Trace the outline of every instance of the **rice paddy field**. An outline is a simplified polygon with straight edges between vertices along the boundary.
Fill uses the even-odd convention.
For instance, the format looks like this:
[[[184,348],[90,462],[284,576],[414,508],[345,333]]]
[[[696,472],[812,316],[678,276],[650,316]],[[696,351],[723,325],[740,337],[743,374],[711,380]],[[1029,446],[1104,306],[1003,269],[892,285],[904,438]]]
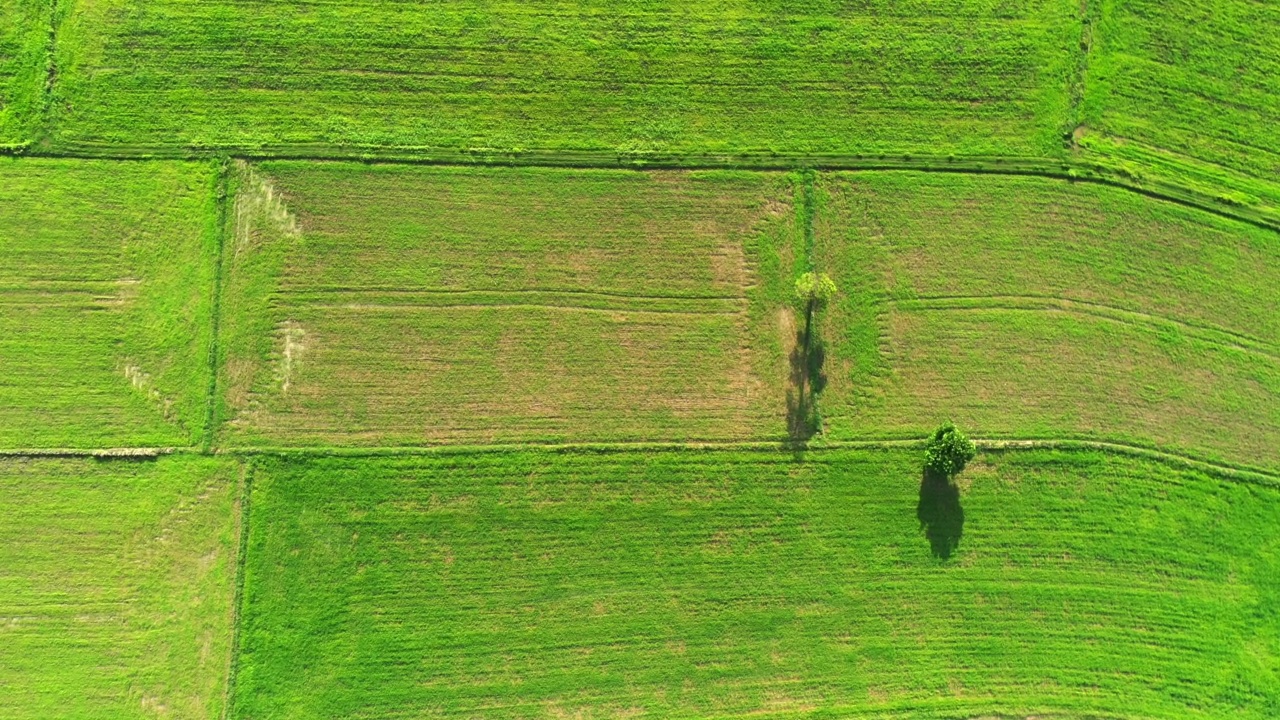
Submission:
[[[823,176],[814,236],[817,264],[837,271],[845,291],[827,318],[829,384],[821,403],[833,437],[920,436],[947,415],[990,436],[1109,438],[1141,445],[1173,447],[1228,463],[1276,467],[1280,424],[1280,250],[1274,232],[1109,187],[1044,179],[910,173],[857,173]]]
[[[1274,669],[1280,647],[1276,541],[1256,531],[1280,523],[1280,499],[1275,490],[1243,486],[1156,464],[1097,454],[1038,452],[985,456],[964,474],[962,506],[948,510],[963,552],[941,565],[920,533],[916,509],[924,503],[916,451],[820,451],[798,458],[787,452],[687,451],[648,453],[520,453],[384,459],[268,458],[256,463],[235,709],[240,717],[987,717],[1268,717],[1278,710]]]
[[[234,2],[230,0],[0,0],[0,718],[17,720],[852,719],[1261,720],[1280,717],[1280,92],[1280,13],[1249,0],[895,0],[776,2],[653,0]],[[924,470],[926,437],[948,420],[977,441],[977,456],[953,478]],[[835,294],[810,310],[794,293],[805,272],[830,275]]]
[[[0,583],[0,716],[7,718],[219,718],[225,711],[238,540],[239,463],[215,458],[175,457],[145,462],[57,458],[0,458]]]
[[[440,442],[732,439],[784,434],[785,365],[780,342],[762,318],[766,286],[780,284],[777,258],[767,261],[775,277],[760,281],[761,255],[796,233],[791,188],[785,176],[741,173],[449,169],[285,162],[242,168],[234,210],[229,216],[222,361],[226,442],[235,445],[418,445]]]
[[[1068,103],[1066,78],[1079,34],[1076,5],[1065,0],[969,0],[905,4],[880,0],[855,7],[824,1],[794,7],[776,3],[665,1],[497,3],[464,1],[431,4],[429,13],[413,3],[77,2],[67,14],[57,52],[60,77],[46,131],[49,142],[62,147],[304,147],[321,154],[349,154],[349,148],[526,149],[699,152],[892,152],[1037,155],[1059,146]]]
[[[1098,3],[1090,35],[1092,40],[1078,142],[1083,147],[1123,162],[1139,173],[1169,176],[1216,191],[1234,204],[1280,206],[1280,145],[1274,130],[1280,122],[1280,43],[1276,43],[1276,29],[1280,24],[1280,8],[1272,3],[1244,2],[1199,3],[1182,0],[1104,0]]]
[[[217,228],[214,166],[207,163],[136,163],[0,158],[0,336],[0,449],[43,448],[97,448],[195,445],[203,438],[207,420]]]

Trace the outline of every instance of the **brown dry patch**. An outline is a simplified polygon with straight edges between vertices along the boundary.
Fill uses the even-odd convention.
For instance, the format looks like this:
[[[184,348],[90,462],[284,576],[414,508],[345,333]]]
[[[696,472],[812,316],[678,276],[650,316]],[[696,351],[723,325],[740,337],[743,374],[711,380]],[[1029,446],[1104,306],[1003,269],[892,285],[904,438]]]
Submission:
[[[763,701],[756,713],[774,713],[778,712],[799,713],[810,712],[817,709],[818,705],[811,700],[795,696],[779,690],[771,690],[765,694]]]
[[[545,717],[557,720],[627,720],[644,715],[646,711],[642,708],[637,706],[620,706],[608,705],[592,707],[584,706],[570,707],[559,701],[549,701],[544,705]]]
[[[291,213],[270,179],[262,175],[246,162],[237,160],[236,168],[240,178],[240,187],[236,195],[234,210],[233,254],[237,256],[258,245],[264,231],[290,238],[300,238],[303,230],[295,215]]]
[[[789,215],[793,212],[793,204],[785,200],[775,197],[766,200],[762,207],[762,213],[765,218],[774,219]]]
[[[141,367],[126,360],[121,370],[124,376],[135,390],[147,397],[167,421],[174,421],[175,417],[174,407],[175,401],[171,398],[164,395],[155,387],[152,375],[144,371]]]
[[[115,290],[109,295],[93,297],[96,307],[116,309],[126,307],[133,304],[139,293],[141,280],[134,278],[122,278],[115,281]]]
[[[289,391],[295,374],[303,356],[308,349],[307,333],[299,323],[291,320],[281,324],[277,331],[280,341],[281,349],[278,364],[276,370],[276,379],[280,383],[281,393],[286,395]]]
[[[740,294],[748,283],[748,271],[746,255],[741,241],[736,233],[723,234],[723,236],[710,257],[713,282],[716,286],[732,288],[734,295]],[[720,231],[719,224],[701,220],[695,226],[695,231],[700,234]]]
[[[257,369],[257,363],[248,358],[239,357],[228,359],[224,365],[225,391],[225,397],[229,409],[235,414],[247,409],[250,403],[252,382]]]
[[[797,333],[796,319],[794,309],[784,306],[778,310],[777,319],[778,338],[786,356],[790,356],[796,347]]]

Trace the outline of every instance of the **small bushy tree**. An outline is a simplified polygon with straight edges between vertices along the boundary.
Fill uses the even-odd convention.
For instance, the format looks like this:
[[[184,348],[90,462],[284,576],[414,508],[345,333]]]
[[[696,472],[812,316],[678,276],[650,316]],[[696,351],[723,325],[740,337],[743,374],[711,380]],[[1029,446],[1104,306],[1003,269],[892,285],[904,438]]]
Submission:
[[[822,308],[837,293],[837,286],[827,273],[817,273],[810,271],[801,275],[795,282],[795,296],[800,305],[808,312]]]
[[[954,423],[948,421],[936,429],[927,444],[925,459],[925,468],[950,478],[962,471],[966,465],[976,454],[976,445],[956,427]]]

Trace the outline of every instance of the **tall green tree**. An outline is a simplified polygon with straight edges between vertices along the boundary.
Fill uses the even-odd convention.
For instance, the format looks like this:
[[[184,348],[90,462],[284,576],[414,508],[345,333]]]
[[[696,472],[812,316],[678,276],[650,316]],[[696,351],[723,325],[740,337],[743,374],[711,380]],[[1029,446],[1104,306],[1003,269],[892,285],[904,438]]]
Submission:
[[[948,478],[958,474],[976,454],[976,445],[949,420],[937,428],[927,443],[925,458],[925,468]]]

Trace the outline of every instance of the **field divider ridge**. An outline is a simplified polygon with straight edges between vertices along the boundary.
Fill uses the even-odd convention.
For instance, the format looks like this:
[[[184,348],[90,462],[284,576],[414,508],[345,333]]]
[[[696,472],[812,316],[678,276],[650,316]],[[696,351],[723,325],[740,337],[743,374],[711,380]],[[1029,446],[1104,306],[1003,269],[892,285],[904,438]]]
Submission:
[[[202,451],[197,447],[112,447],[110,448],[22,448],[0,449],[0,458],[84,458],[107,459],[151,459],[166,455],[190,453]]]
[[[727,154],[630,154],[604,150],[582,151],[505,151],[494,149],[385,148],[371,147],[344,148],[292,146],[246,148],[228,147],[211,148],[80,144],[53,150],[25,147],[0,147],[0,155],[131,161],[172,160],[196,161],[229,154],[231,158],[252,162],[284,160],[463,167],[538,167],[576,169],[793,171],[807,169],[818,171],[910,171],[1043,177],[1111,186],[1280,232],[1280,208],[1224,202],[1222,197],[1170,180],[1163,176],[1148,179],[1128,167],[1105,162],[1105,157],[1095,159],[1004,156],[934,156],[909,153],[850,155],[751,153]]]
[[[311,309],[371,310],[413,310],[433,308],[451,310],[542,308],[550,310],[616,312],[703,314],[739,314],[747,300],[740,296],[629,295],[618,293],[598,293],[579,291],[547,290],[506,291],[502,290],[384,290],[375,288],[286,290],[277,293],[283,305],[300,303]]]
[[[212,450],[216,433],[217,415],[217,402],[220,346],[219,342],[223,277],[224,251],[226,240],[227,207],[229,191],[230,158],[224,158],[220,164],[215,185],[216,218],[214,258],[214,276],[211,301],[210,324],[210,337],[208,365],[209,375],[204,426],[201,443],[205,453]]]
[[[524,443],[477,445],[391,446],[350,447],[330,446],[249,446],[218,449],[216,453],[235,456],[381,457],[412,456],[440,456],[534,451],[551,452],[631,452],[730,451],[817,452],[848,449],[886,450],[924,449],[928,438],[923,437],[875,438],[840,440],[815,440],[805,443],[785,439],[676,442],[637,441],[632,442]],[[1123,442],[1083,438],[1058,438],[974,437],[974,442],[980,450],[994,452],[1039,449],[1043,450],[1098,451],[1153,460],[1247,483],[1280,487],[1280,472],[1248,465],[1212,460],[1159,448]]]
[[[232,605],[230,609],[231,617],[231,636],[223,703],[220,719],[225,720],[233,716],[236,679],[239,667],[240,645],[241,634],[240,630],[244,596],[245,565],[247,556],[252,489],[253,467],[251,459],[242,458],[238,520],[237,527],[235,569]]]
[[[922,437],[875,438],[797,442],[782,438],[771,440],[673,441],[613,441],[550,443],[515,443],[480,445],[358,446],[249,446],[214,448],[212,454],[233,457],[276,456],[337,457],[378,457],[495,454],[524,451],[605,453],[644,451],[660,452],[741,450],[746,451],[807,452],[848,449],[889,450],[924,448],[928,438]],[[1225,462],[1143,445],[1087,438],[1059,438],[973,437],[979,450],[997,452],[1035,449],[1076,451],[1091,450],[1154,460],[1248,483],[1280,487],[1280,472],[1240,463]],[[202,447],[132,448],[84,448],[0,449],[0,458],[87,458],[107,460],[148,460],[167,455],[208,455]]]

